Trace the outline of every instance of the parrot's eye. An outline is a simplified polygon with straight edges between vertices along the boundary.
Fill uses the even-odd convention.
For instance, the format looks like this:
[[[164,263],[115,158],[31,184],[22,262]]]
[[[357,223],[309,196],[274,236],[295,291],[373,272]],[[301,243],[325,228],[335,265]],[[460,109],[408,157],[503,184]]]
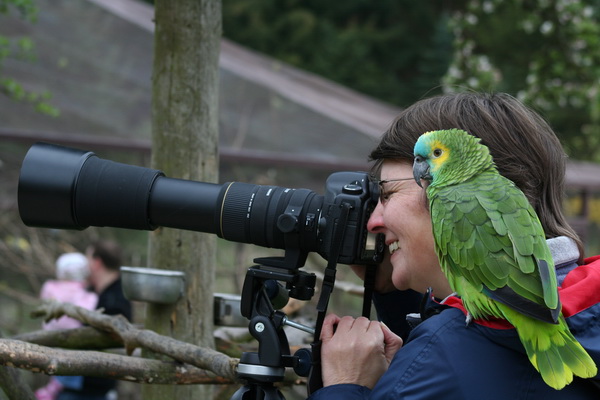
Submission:
[[[433,154],[433,156],[437,158],[438,157],[440,157],[443,153],[443,151],[441,149],[437,148],[438,149],[434,149]]]

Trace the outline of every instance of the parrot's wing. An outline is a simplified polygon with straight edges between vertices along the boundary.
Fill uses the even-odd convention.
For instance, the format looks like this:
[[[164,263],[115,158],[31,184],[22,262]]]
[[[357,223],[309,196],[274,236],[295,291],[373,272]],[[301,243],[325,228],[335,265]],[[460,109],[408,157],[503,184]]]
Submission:
[[[543,230],[536,215],[523,193],[510,181],[496,173],[484,173],[471,180],[459,185],[440,188],[431,202],[431,211],[435,241],[441,264],[454,277],[462,277],[488,297],[505,304],[524,314],[548,322],[555,322],[560,311],[554,266],[551,255],[546,243]]]

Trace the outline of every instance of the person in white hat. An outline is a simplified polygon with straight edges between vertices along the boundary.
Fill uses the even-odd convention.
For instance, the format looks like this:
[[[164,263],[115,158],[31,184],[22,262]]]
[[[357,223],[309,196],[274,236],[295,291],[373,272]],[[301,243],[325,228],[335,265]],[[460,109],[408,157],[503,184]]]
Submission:
[[[98,300],[98,295],[91,291],[87,290],[88,282],[87,282],[90,272],[87,258],[84,254],[76,252],[62,254],[56,261],[56,279],[46,281],[41,288],[40,299],[53,299],[65,303],[69,303],[92,310],[96,307]],[[83,383],[83,377],[77,376],[52,377],[49,383],[35,392],[37,400],[54,400],[64,387],[80,387]],[[80,327],[82,323],[72,318],[64,316],[52,320],[43,324],[43,329],[50,330],[70,329]]]

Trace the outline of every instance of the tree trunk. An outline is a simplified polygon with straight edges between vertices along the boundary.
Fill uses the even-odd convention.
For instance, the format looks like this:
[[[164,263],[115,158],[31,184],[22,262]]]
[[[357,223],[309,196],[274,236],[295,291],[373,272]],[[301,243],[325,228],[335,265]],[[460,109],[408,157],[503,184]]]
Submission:
[[[213,182],[218,181],[218,62],[221,33],[221,0],[182,0],[178,1],[156,0],[155,5],[155,29],[153,75],[152,131],[153,140],[152,167],[163,171],[167,176],[190,180]],[[146,328],[192,344],[208,347],[214,347],[212,313],[214,273],[216,258],[216,236],[208,234],[164,228],[160,228],[151,234],[149,242],[149,267],[183,271],[186,275],[186,288],[184,297],[173,306],[148,305],[146,315]],[[210,399],[211,395],[207,386],[148,386],[143,389],[144,400],[185,399]]]

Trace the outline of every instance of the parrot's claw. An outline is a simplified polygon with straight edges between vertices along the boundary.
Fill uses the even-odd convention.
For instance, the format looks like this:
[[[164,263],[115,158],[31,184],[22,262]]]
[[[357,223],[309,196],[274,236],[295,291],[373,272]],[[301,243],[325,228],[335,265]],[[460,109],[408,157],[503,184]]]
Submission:
[[[468,312],[467,313],[465,321],[467,327],[468,327],[470,323],[471,323],[473,319],[472,315]]]

